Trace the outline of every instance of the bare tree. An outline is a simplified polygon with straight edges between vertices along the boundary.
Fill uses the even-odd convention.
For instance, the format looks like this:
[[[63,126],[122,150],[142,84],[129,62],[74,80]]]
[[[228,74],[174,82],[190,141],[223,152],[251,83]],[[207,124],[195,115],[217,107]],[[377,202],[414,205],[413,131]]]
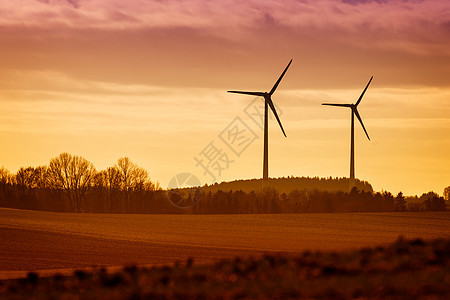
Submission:
[[[113,208],[113,204],[114,194],[121,189],[121,176],[119,170],[117,166],[113,166],[115,167],[111,167],[107,168],[106,173],[106,177],[108,190],[109,208],[111,211]]]
[[[106,171],[102,170],[104,171],[97,172],[94,176],[92,182],[92,186],[93,186],[96,197],[99,203],[103,203],[102,207],[106,209],[106,211],[109,211],[108,202],[105,196],[105,193],[107,193],[107,178]]]
[[[26,167],[28,168],[21,167],[18,171],[14,177],[16,185],[18,186],[19,190],[29,195],[30,195],[33,189],[37,187],[37,173],[33,167]]]
[[[147,170],[138,166],[130,161],[129,157],[119,158],[117,165],[114,167],[117,169],[120,181],[120,188],[124,194],[125,202],[125,208],[128,213],[130,211],[131,197],[133,194],[136,198],[134,202],[135,204],[135,209],[139,209],[140,205],[142,209],[142,202],[143,192],[151,190],[152,191],[160,189],[159,184],[156,185],[149,180],[149,174]]]
[[[123,191],[125,200],[125,209],[127,213],[129,211],[130,193],[132,189],[133,177],[135,176],[135,172],[136,166],[132,163],[128,157],[122,157],[124,158],[119,158],[117,164],[117,170],[118,170],[121,182],[121,190]]]
[[[79,212],[82,210],[82,204],[87,192],[91,185],[95,172],[94,166],[87,160],[79,156],[73,156],[67,153],[61,153],[58,157],[51,159],[48,170],[49,178],[49,182],[52,187],[64,190],[69,200],[69,202],[73,210]]]
[[[148,182],[149,178],[149,176],[148,171],[140,167],[136,166],[135,165],[134,171],[132,175],[132,182],[133,190],[140,192],[144,190],[145,190],[146,182]]]
[[[62,189],[66,191],[70,201],[70,189],[70,163],[72,158],[70,154],[66,153],[61,153],[59,156],[52,159],[50,161],[48,169],[49,178],[48,178],[50,186],[53,188]]]
[[[159,182],[157,182],[155,183],[149,180],[145,183],[144,191],[161,191],[162,189]]]
[[[6,184],[9,178],[10,174],[9,170],[5,168],[2,166],[0,169],[0,183],[3,183],[4,181]]]
[[[107,178],[106,176],[108,187],[111,189],[115,189],[119,190],[121,186],[121,178],[119,170],[117,167],[118,166],[115,166],[107,168],[106,172]]]
[[[146,186],[146,184],[149,180],[149,176],[147,171],[141,167],[135,166],[135,167],[132,178],[132,182],[133,188],[136,198],[135,203],[135,209],[141,212],[144,206],[144,198],[143,200],[144,193]]]
[[[395,197],[394,201],[395,211],[397,211],[402,212],[407,210],[407,204],[402,192],[399,192],[397,196]]]
[[[35,168],[34,169],[36,183],[36,187],[40,189],[44,189],[48,187],[48,181],[47,170],[47,166],[39,166]]]
[[[87,192],[91,185],[92,180],[95,173],[95,169],[92,163],[91,163],[82,157],[78,156],[73,156],[70,169],[72,176],[72,189],[74,194],[74,198],[77,206],[77,211],[81,211],[81,206]]]
[[[449,186],[445,188],[444,191],[443,196],[446,201],[450,201],[450,186]]]
[[[122,157],[124,158],[119,158],[117,164],[117,169],[120,175],[121,181],[121,188],[124,190],[130,190],[132,186],[132,178],[135,167],[135,166],[130,160],[128,157]]]
[[[2,190],[2,196],[3,200],[6,200],[6,187],[9,182],[10,182],[11,176],[10,171],[5,168],[2,166],[0,169],[0,183]]]
[[[111,212],[113,208],[113,202],[114,194],[121,190],[121,177],[117,166],[114,166],[101,171],[96,173],[93,180],[93,185],[96,189],[97,197],[101,198],[104,202],[104,206],[107,211]]]

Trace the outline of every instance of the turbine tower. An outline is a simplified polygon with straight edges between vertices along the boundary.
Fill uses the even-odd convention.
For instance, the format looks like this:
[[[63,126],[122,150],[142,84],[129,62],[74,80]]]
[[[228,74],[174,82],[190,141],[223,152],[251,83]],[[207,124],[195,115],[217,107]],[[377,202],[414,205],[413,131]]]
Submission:
[[[351,140],[350,163],[350,190],[355,184],[355,174],[354,151],[354,116],[356,115],[368,139],[370,140],[370,138],[367,132],[360,116],[358,112],[357,107],[361,101],[365,93],[373,78],[373,76],[372,76],[366,86],[359,98],[355,104],[338,104],[326,103],[322,103],[322,105],[334,106],[343,107],[347,107],[351,108]]]
[[[236,91],[228,91],[229,93],[233,93],[249,95],[258,96],[263,97],[265,101],[264,120],[264,145],[263,166],[263,180],[267,180],[269,178],[268,171],[268,105],[275,116],[282,131],[285,137],[287,137],[277,113],[271,97],[274,93],[282,79],[292,62],[292,58],[274,85],[270,91],[271,92],[258,92]]]

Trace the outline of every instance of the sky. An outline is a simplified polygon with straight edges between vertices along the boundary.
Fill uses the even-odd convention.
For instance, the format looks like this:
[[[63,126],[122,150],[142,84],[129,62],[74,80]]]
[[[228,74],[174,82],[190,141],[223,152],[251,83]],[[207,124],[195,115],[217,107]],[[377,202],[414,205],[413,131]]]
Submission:
[[[375,76],[358,108],[371,140],[366,138],[360,124],[355,123],[355,155],[356,177],[370,182],[375,190],[416,196],[431,190],[441,194],[450,181],[450,2],[446,0],[427,1],[415,0],[316,0],[255,1],[146,0],[0,0],[0,165],[15,173],[22,166],[47,165],[50,159],[64,152],[82,156],[92,162],[98,170],[114,165],[118,158],[126,156],[149,172],[151,179],[166,187],[171,179],[181,173],[192,173],[202,183],[262,177],[263,133],[260,121],[263,100],[252,96],[229,94],[227,90],[269,91],[289,61],[293,62],[273,97],[286,133],[286,139],[272,116],[269,121],[269,176],[274,177],[292,176],[349,177],[350,109],[322,106],[321,103],[355,103],[371,76]]]

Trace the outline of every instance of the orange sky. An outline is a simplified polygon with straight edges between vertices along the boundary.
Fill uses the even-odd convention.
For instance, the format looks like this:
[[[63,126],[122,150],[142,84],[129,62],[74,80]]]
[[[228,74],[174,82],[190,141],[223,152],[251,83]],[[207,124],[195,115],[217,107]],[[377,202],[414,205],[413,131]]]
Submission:
[[[217,177],[217,181],[262,177],[262,130],[244,111],[256,98],[225,93],[231,89],[268,91],[290,59],[295,59],[273,98],[279,109],[288,138],[284,138],[274,119],[269,121],[269,176],[349,176],[350,110],[320,106],[322,102],[352,103],[356,101],[371,75],[375,77],[358,109],[372,140],[367,140],[360,126],[356,123],[356,177],[371,182],[375,189],[414,195],[433,190],[441,194],[450,181],[450,7],[449,1],[349,1],[236,1],[197,1],[17,0],[0,3],[0,79],[0,163],[14,173],[21,166],[47,164],[50,158],[64,151],[84,156],[100,169],[113,165],[119,157],[126,156],[148,170],[152,178],[165,187],[172,176],[180,172],[190,172],[199,177],[202,183],[212,182],[194,160],[212,142],[234,161]],[[257,137],[238,157],[220,138],[221,134],[237,116]]]

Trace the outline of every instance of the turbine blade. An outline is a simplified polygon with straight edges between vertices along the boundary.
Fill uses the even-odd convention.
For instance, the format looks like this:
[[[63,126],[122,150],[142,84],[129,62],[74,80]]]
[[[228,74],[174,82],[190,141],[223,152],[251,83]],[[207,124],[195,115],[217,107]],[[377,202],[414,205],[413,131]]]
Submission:
[[[355,109],[353,111],[360,122],[364,131],[366,134],[366,135],[370,141],[370,138],[367,132],[360,116],[355,106]]]
[[[267,101],[278,122],[279,125],[285,137],[287,137],[282,125],[275,108],[273,103],[270,97],[267,97],[265,100]]]
[[[269,95],[272,95],[275,91],[283,77],[288,69],[292,62],[292,58],[286,67],[283,72],[278,79],[269,93]]]
[[[264,97],[264,93],[262,92],[254,92],[238,91],[227,91],[228,93],[232,93],[243,94],[247,95],[262,96]]]
[[[334,106],[345,107],[351,107],[351,104],[340,104],[326,103],[322,103],[322,105]]]
[[[372,76],[366,86],[359,98],[355,105],[356,106],[360,103],[363,97],[363,96],[365,93],[373,78],[373,76]]]

